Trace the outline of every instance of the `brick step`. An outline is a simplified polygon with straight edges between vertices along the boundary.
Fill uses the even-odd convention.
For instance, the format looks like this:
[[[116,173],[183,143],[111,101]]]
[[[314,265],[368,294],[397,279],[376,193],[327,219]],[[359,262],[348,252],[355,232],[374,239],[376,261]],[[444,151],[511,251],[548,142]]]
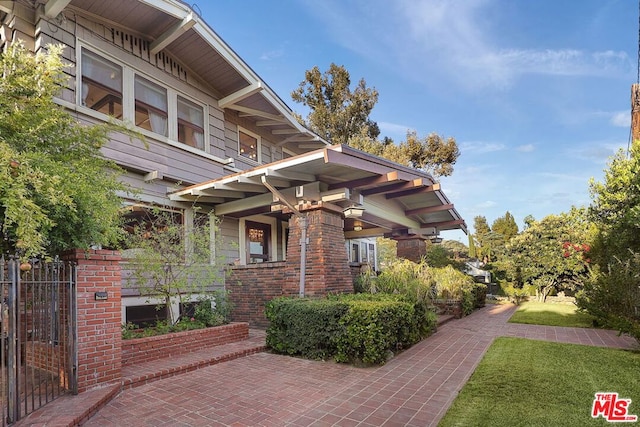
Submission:
[[[87,391],[75,396],[71,395],[64,395],[17,422],[15,427],[39,427],[47,425],[73,427],[81,425],[108,403],[124,389],[135,387],[154,381],[260,352],[266,351],[265,338],[265,332],[261,330],[250,329],[248,339],[227,344],[220,345],[189,353],[123,367],[121,384],[111,385]]]
[[[123,389],[130,388],[146,384],[153,381],[169,377],[238,358],[266,350],[265,337],[265,331],[250,329],[249,338],[241,341],[206,348],[196,351],[155,360],[122,367]]]

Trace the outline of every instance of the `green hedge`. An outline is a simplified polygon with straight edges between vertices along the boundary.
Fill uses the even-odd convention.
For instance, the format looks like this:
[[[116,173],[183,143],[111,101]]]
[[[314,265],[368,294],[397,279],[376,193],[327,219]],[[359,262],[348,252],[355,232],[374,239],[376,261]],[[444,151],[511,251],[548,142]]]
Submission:
[[[434,313],[397,295],[379,294],[336,295],[322,300],[279,298],[267,303],[266,314],[271,323],[267,331],[266,343],[274,352],[314,359],[334,358],[336,361],[371,364],[383,364],[391,353],[416,343],[435,329],[436,317]]]

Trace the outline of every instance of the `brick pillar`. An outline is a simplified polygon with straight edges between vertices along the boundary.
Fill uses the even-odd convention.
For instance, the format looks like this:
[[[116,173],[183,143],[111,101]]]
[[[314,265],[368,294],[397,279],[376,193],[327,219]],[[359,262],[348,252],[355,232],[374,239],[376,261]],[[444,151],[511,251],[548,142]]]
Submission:
[[[103,250],[77,250],[66,253],[63,260],[77,263],[77,305],[78,365],[77,369],[78,383],[78,391],[82,392],[100,386],[119,383],[121,379],[121,286],[120,255],[119,251]]]
[[[306,256],[305,296],[323,296],[329,293],[348,293],[353,292],[353,288],[344,235],[344,221],[341,213],[331,211],[321,207],[316,207],[302,213],[307,216],[307,234],[308,240]],[[283,290],[293,295],[297,295],[299,289],[301,234],[298,217],[292,216],[289,222],[289,235],[287,251],[287,264],[285,278],[286,284]]]
[[[423,237],[416,237],[400,239],[397,240],[397,257],[407,259],[417,263],[421,262],[422,257],[426,256],[427,248],[426,241]]]

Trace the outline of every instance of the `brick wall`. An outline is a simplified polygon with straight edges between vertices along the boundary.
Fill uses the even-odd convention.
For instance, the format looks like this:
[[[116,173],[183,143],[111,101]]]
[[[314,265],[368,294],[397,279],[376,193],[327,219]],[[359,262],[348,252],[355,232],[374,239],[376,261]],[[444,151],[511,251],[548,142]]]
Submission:
[[[421,238],[417,237],[416,238],[398,239],[397,242],[397,258],[404,258],[414,262],[419,263],[424,255],[426,256],[427,249],[425,240]]]
[[[265,304],[273,298],[284,296],[298,296],[300,287],[301,231],[298,217],[294,216],[289,221],[289,234],[286,261],[253,264],[244,266],[232,266],[226,282],[234,308],[232,317],[234,321],[248,322],[255,327],[265,328],[269,325],[264,313]],[[306,254],[305,296],[322,296],[332,293],[349,293],[353,291],[353,276],[349,265],[344,236],[344,223],[341,212],[334,212],[316,207],[307,211],[307,230],[308,242]]]
[[[269,325],[264,313],[265,304],[272,299],[283,295],[292,296],[298,294],[298,289],[289,288],[285,285],[291,282],[286,280],[286,262],[270,262],[241,266],[231,266],[226,288],[230,291],[230,297],[233,305],[232,320],[239,322],[249,322],[253,327],[265,328]]]
[[[78,364],[77,368],[78,384],[78,391],[82,392],[94,387],[121,382],[121,292],[120,255],[118,251],[102,250],[75,250],[64,254],[63,260],[77,263],[77,319],[78,341]],[[107,300],[96,300],[96,292],[107,292]]]
[[[307,247],[306,259],[305,296],[323,296],[329,293],[347,293],[353,290],[350,270],[344,236],[344,221],[341,213],[330,211],[322,208],[306,211],[307,219],[307,236],[309,240]],[[299,226],[300,219],[294,216],[290,219],[289,236],[287,252],[287,280],[299,281],[300,267],[300,243],[301,230]]]
[[[174,356],[199,350],[205,347],[214,346],[240,341],[249,338],[249,329],[247,323],[233,323],[216,327],[180,332],[156,336],[124,340],[122,342],[122,366],[126,366]]]

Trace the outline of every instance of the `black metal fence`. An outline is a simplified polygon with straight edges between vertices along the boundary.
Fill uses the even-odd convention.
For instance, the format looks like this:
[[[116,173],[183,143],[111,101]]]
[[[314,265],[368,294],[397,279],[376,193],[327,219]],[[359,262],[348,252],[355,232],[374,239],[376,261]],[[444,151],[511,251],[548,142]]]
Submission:
[[[73,265],[57,260],[47,262],[37,259],[22,263],[16,258],[2,256],[0,260],[0,394],[2,405],[2,418],[0,426],[10,425],[65,393],[77,393],[76,271]]]

